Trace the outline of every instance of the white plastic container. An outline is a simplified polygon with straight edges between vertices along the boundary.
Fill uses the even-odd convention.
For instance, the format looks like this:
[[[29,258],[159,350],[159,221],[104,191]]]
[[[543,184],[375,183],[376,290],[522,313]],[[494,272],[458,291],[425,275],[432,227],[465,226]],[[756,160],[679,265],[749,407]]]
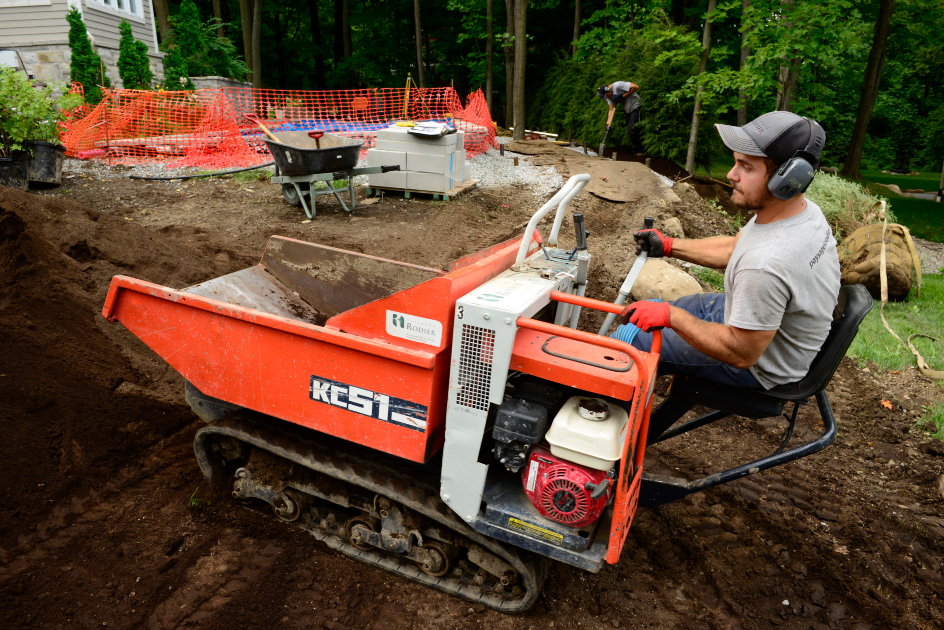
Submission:
[[[621,407],[598,398],[576,396],[569,399],[555,417],[546,438],[554,455],[575,463],[599,470],[610,470],[621,457],[628,419],[628,413]]]

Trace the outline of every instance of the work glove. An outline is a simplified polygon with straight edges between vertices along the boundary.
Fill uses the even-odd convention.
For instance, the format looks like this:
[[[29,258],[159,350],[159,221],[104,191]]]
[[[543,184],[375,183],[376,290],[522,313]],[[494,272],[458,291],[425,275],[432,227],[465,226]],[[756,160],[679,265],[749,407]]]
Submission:
[[[643,331],[648,333],[654,330],[660,330],[667,327],[671,329],[670,320],[670,306],[667,302],[639,301],[626,306],[621,314],[622,324],[632,323]]]
[[[647,252],[649,258],[670,257],[672,246],[674,239],[664,235],[656,229],[649,228],[638,231],[635,236],[636,244],[635,251],[638,256],[643,250]]]

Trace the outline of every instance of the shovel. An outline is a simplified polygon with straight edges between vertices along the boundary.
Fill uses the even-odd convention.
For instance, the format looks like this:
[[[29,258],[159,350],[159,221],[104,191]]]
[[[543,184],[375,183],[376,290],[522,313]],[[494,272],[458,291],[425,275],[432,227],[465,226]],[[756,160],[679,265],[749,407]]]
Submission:
[[[599,146],[598,156],[603,157],[605,145],[612,125],[607,125],[605,135],[603,140]]]
[[[324,136],[324,132],[320,130],[316,130],[308,132],[308,136],[316,141],[316,146],[320,151],[320,138]]]
[[[254,123],[273,141],[280,144],[282,143],[274,135],[255,115],[249,114],[244,114],[245,118]]]

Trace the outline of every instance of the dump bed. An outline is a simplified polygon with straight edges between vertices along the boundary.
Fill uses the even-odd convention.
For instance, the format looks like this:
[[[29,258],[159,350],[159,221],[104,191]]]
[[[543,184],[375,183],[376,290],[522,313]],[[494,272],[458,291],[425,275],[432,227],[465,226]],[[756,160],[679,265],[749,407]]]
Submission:
[[[179,290],[123,276],[113,278],[102,314],[111,321],[120,321],[204,394],[420,463],[433,455],[442,446],[455,300],[513,265],[520,238],[453,262],[444,270],[421,267],[273,235],[258,265]]]

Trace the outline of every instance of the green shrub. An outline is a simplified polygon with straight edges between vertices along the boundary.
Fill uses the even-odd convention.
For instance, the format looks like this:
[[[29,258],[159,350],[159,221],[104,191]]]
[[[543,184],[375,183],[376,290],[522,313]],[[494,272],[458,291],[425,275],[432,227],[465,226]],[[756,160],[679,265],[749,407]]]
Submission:
[[[111,88],[110,80],[104,70],[101,58],[92,48],[85,25],[79,12],[75,7],[71,7],[66,16],[70,26],[69,31],[69,44],[71,52],[70,71],[70,77],[72,82],[80,83],[83,87],[86,102],[93,104],[100,103],[102,96],[100,86]]]
[[[189,76],[208,76],[212,75],[243,79],[248,71],[248,67],[239,58],[236,48],[228,38],[218,36],[217,32],[220,22],[214,18],[205,23],[201,22],[199,12],[193,0],[183,0],[179,14],[171,19],[174,29],[162,46],[169,53],[165,61],[165,79],[168,90],[195,89]]]
[[[119,28],[121,35],[119,50],[118,70],[125,89],[149,89],[153,78],[147,53],[147,45],[135,39],[133,35],[131,24],[123,20]]]

